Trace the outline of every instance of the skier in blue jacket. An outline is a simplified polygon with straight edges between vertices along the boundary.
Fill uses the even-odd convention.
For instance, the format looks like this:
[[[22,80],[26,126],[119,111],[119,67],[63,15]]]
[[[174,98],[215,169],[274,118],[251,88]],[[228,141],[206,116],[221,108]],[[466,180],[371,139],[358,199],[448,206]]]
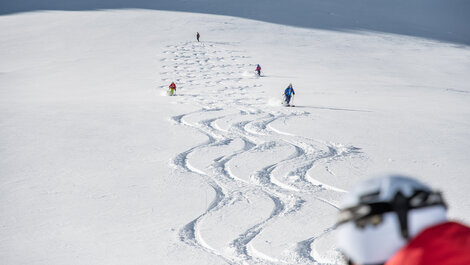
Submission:
[[[288,87],[285,89],[284,94],[285,98],[285,102],[288,106],[290,102],[292,96],[296,94],[295,93],[291,83],[290,83]]]

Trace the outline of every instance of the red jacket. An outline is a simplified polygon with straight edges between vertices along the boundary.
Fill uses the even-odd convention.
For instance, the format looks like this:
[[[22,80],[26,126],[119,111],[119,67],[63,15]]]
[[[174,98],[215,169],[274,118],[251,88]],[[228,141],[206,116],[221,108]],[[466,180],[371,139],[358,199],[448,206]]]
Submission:
[[[169,87],[171,89],[176,89],[176,85],[173,83],[171,83]]]
[[[403,248],[396,253],[385,265],[470,265],[470,228],[454,222],[446,222],[426,229],[420,233],[414,238]]]

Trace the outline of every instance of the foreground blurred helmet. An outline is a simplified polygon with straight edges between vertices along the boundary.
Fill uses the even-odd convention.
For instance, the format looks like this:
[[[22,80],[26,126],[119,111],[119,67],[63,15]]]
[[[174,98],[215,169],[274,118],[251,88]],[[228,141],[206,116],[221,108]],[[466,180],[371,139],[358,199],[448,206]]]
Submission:
[[[432,190],[427,186],[413,179],[401,176],[390,175],[363,181],[345,196],[342,202],[338,223],[338,243],[339,247],[349,260],[349,264],[368,265],[383,264],[410,239],[426,228],[446,221],[446,206],[440,193]]]

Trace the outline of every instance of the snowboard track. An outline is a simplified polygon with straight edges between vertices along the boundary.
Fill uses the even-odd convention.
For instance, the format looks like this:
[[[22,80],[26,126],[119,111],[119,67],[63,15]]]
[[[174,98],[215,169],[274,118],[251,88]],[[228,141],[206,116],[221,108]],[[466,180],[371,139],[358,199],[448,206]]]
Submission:
[[[180,241],[194,247],[220,257],[224,261],[230,264],[283,264],[292,262],[292,258],[285,260],[270,256],[255,248],[253,241],[267,228],[281,218],[299,213],[305,204],[304,196],[312,196],[329,207],[337,209],[336,203],[323,194],[342,194],[342,189],[324,184],[309,175],[308,171],[319,164],[326,165],[361,151],[356,147],[298,136],[276,129],[273,123],[277,121],[286,121],[293,118],[307,115],[311,113],[294,109],[280,109],[269,108],[264,104],[262,94],[257,97],[249,96],[248,90],[263,88],[257,77],[248,75],[240,70],[253,68],[246,62],[250,57],[238,55],[246,52],[233,49],[235,45],[228,43],[207,43],[183,42],[168,46],[161,61],[166,72],[161,72],[163,83],[173,80],[179,84],[178,92],[184,91],[183,97],[174,97],[178,104],[195,104],[200,106],[199,110],[171,117],[170,121],[176,126],[188,127],[208,137],[206,141],[178,154],[170,161],[170,165],[179,176],[194,174],[199,176],[213,189],[215,194],[213,199],[204,212],[180,229],[178,236]],[[271,213],[260,221],[255,222],[226,244],[225,249],[212,245],[211,241],[204,237],[204,232],[199,228],[207,219],[221,214],[239,201],[247,200],[253,196],[260,199],[269,199],[272,203]],[[312,255],[312,244],[336,229],[332,226],[325,227],[322,233],[298,241],[288,255],[295,258],[293,263],[314,264],[319,263]],[[265,165],[249,167],[257,168],[247,175],[239,173],[237,167],[240,159],[257,155],[264,156],[280,150],[286,150],[290,152]],[[200,153],[211,155],[211,151],[216,153],[210,161],[201,161]],[[335,173],[325,166],[328,175]],[[167,85],[160,85],[161,90]]]

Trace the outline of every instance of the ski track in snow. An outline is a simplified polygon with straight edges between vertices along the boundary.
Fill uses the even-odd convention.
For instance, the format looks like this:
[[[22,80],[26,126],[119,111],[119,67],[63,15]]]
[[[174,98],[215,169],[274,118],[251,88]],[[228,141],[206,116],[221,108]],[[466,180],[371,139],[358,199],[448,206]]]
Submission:
[[[182,242],[220,257],[229,264],[283,264],[292,262],[292,258],[288,261],[273,257],[256,249],[252,242],[259,234],[275,220],[302,210],[305,195],[311,195],[331,207],[337,208],[336,203],[330,200],[328,194],[343,193],[341,189],[317,181],[306,172],[319,165],[330,173],[328,164],[358,152],[358,148],[315,139],[311,139],[280,131],[270,126],[274,121],[287,119],[298,116],[309,116],[308,112],[287,108],[267,108],[262,94],[251,93],[250,89],[262,87],[256,76],[245,71],[255,67],[249,64],[249,57],[229,43],[209,43],[185,42],[167,46],[162,60],[164,72],[160,73],[164,84],[174,81],[177,85],[177,96],[172,98],[178,104],[195,104],[202,107],[196,111],[172,117],[171,121],[177,126],[187,126],[197,130],[208,137],[208,141],[193,147],[175,156],[169,164],[180,174],[197,174],[215,190],[215,196],[204,212],[180,229],[179,238]],[[272,209],[270,214],[253,223],[236,237],[228,239],[229,243],[223,248],[215,246],[200,228],[207,219],[221,214],[222,210],[232,207],[239,201],[254,198],[269,198],[272,202]],[[323,233],[296,243],[297,247],[291,250],[288,256],[295,257],[296,263],[309,264],[317,264],[315,257],[311,255],[313,243],[335,229],[333,225],[325,228]],[[251,156],[266,156],[266,159],[242,159]],[[248,173],[239,173],[245,168],[254,169]],[[159,89],[166,89],[168,85],[161,85]],[[281,152],[278,150],[287,150],[292,153]],[[336,264],[333,259],[329,264]],[[239,169],[237,162],[243,166]]]

